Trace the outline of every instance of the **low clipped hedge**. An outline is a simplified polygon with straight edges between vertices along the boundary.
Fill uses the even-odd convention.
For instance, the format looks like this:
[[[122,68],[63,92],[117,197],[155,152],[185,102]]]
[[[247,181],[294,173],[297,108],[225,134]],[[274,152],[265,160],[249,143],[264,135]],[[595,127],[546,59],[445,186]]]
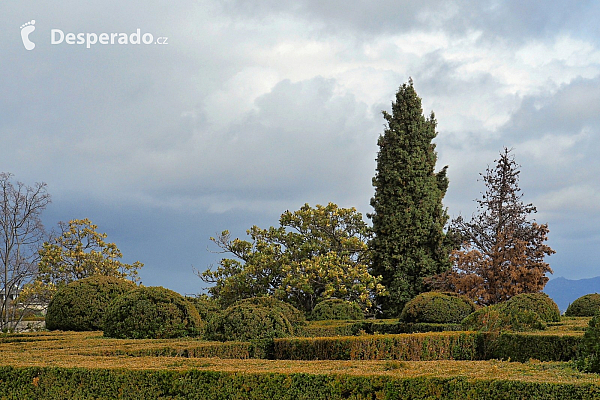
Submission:
[[[511,298],[503,304],[503,309],[511,312],[514,310],[522,310],[535,312],[543,322],[560,322],[560,311],[557,305],[546,293],[539,292],[537,293],[525,293],[519,294]]]
[[[583,337],[574,335],[554,335],[534,333],[521,333],[513,332],[491,333],[482,333],[478,345],[477,353],[479,358],[483,360],[496,359],[507,360],[521,362],[526,362],[532,359],[540,361],[568,361],[574,359]]]
[[[173,338],[202,335],[204,328],[204,324],[196,308],[179,294],[163,287],[140,287],[118,297],[112,301],[106,311],[103,328],[105,337],[120,338],[145,339]]]
[[[324,320],[364,320],[364,314],[362,309],[357,303],[343,300],[341,299],[327,299],[317,304],[311,312],[310,319],[315,321]]]
[[[207,400],[226,399],[259,399],[302,400],[325,399],[333,400],[352,399],[442,399],[450,400],[477,399],[575,399],[588,400],[600,398],[600,385],[596,383],[562,382],[534,382],[510,380],[494,377],[487,379],[472,379],[460,377],[407,377],[395,374],[383,375],[347,374],[249,372],[245,373],[221,371],[191,370],[161,370],[95,369],[48,367],[19,367],[1,366],[0,371],[0,390],[4,397],[14,399],[40,399],[51,400],[66,399],[203,399]]]
[[[570,304],[565,312],[565,316],[580,317],[592,317],[600,312],[600,294],[596,293],[588,294],[578,298]]]
[[[465,332],[444,332],[442,333],[404,334],[394,335],[371,335],[323,338],[295,338],[275,339],[274,344],[274,359],[303,360],[393,360],[419,361],[436,360],[477,360],[477,334]]]
[[[499,359],[523,362],[533,359],[541,361],[568,361],[574,358],[582,341],[582,337],[574,335],[545,335],[526,333],[504,332],[500,333],[488,332],[432,332],[428,333],[388,335],[371,335],[340,337],[302,338],[290,338],[274,339],[273,358],[278,359],[303,360],[387,360],[422,361],[445,360],[480,360]]]
[[[75,281],[58,290],[50,301],[45,319],[47,329],[51,330],[80,331],[96,331],[102,329],[105,311],[113,299],[136,288],[134,283],[120,278],[98,275]]]
[[[426,292],[418,295],[407,303],[404,307],[400,316],[400,321],[416,323],[459,323],[467,316],[475,311],[476,307],[472,301],[464,296],[452,293],[430,292]]]

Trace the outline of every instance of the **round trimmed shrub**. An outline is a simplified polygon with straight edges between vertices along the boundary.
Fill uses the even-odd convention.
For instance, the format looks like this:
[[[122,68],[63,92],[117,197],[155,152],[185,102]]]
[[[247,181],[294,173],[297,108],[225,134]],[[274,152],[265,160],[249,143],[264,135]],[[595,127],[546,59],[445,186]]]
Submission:
[[[243,305],[245,304],[258,306],[276,310],[282,313],[291,324],[297,329],[306,325],[306,318],[304,313],[291,305],[272,296],[260,296],[256,297],[243,299],[235,303],[237,305]]]
[[[252,304],[238,302],[226,309],[222,314],[216,327],[214,336],[210,338],[225,341],[244,341],[262,339],[267,339],[290,336],[294,335],[294,327],[286,317],[279,310]]]
[[[521,309],[514,307],[506,307],[506,303],[502,303],[495,305],[484,307],[467,316],[461,323],[465,330],[494,332],[506,330],[519,331],[543,330],[547,326],[537,313],[533,311]]]
[[[431,292],[426,292],[418,295],[407,303],[405,305],[400,316],[400,320],[404,322],[423,323],[459,323],[466,317],[475,311],[476,307],[471,300],[464,296],[453,293]]]
[[[144,339],[151,338],[172,338],[202,335],[204,324],[196,308],[180,294],[162,287],[138,287],[138,288],[114,299],[107,309],[103,328],[105,337],[120,338]]]
[[[600,310],[600,294],[596,293],[588,294],[578,298],[573,303],[569,305],[565,313],[565,316],[580,317],[592,317],[596,315]]]
[[[556,303],[545,293],[540,292],[536,293],[522,293],[515,296],[503,303],[506,308],[536,312],[543,322],[560,322],[560,311]]]
[[[322,301],[315,306],[311,314],[311,319],[316,321],[319,320],[364,320],[364,314],[358,303],[347,301],[340,299],[335,299],[333,298]]]
[[[72,282],[58,290],[50,301],[45,319],[47,329],[52,330],[89,331],[102,330],[105,310],[113,299],[136,288],[135,283],[120,278],[98,275]]]
[[[203,321],[206,321],[210,317],[215,314],[219,314],[222,310],[216,301],[211,298],[207,296],[203,295],[198,297],[192,297],[186,296],[185,299],[194,305],[200,316]]]
[[[198,312],[205,326],[204,334],[204,338],[208,340],[219,340],[216,338],[218,327],[223,311],[217,302],[213,299],[205,295],[197,297],[185,297],[191,303],[192,303]]]

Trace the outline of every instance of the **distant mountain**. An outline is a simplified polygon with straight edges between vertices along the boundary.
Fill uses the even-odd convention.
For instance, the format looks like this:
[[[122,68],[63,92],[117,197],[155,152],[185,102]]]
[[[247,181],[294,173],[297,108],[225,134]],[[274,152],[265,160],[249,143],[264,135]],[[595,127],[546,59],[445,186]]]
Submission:
[[[543,291],[555,301],[562,313],[567,309],[568,305],[578,298],[586,294],[593,293],[600,293],[600,276],[594,278],[575,280],[571,280],[561,277],[550,280],[546,285]]]

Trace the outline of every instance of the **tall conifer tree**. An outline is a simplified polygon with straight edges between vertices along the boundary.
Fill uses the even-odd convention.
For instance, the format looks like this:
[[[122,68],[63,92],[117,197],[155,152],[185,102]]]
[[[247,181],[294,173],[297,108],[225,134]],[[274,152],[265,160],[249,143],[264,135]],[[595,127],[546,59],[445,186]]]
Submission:
[[[373,254],[372,275],[384,277],[381,283],[388,289],[388,296],[378,298],[384,316],[398,316],[405,303],[424,290],[423,278],[443,272],[450,268],[449,251],[443,229],[448,217],[442,201],[448,186],[447,167],[436,173],[434,172],[437,156],[432,140],[436,137],[436,122],[433,111],[428,119],[424,117],[421,102],[411,80],[400,87],[392,104],[392,114],[382,111],[388,125],[383,135],[379,136],[376,174],[372,181],[376,192],[370,203],[375,211],[369,215],[373,222],[374,237],[370,244]]]

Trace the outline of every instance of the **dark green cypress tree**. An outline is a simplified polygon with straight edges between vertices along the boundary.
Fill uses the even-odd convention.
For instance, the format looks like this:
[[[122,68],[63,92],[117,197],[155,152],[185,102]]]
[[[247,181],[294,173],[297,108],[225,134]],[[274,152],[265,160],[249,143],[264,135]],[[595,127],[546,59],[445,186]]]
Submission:
[[[372,275],[384,277],[381,283],[388,289],[388,295],[378,299],[383,315],[390,317],[399,315],[405,303],[423,291],[423,278],[446,271],[451,266],[448,257],[449,250],[445,234],[443,229],[448,217],[442,201],[448,186],[445,166],[439,173],[434,172],[437,156],[432,140],[436,137],[436,122],[433,111],[428,119],[424,118],[421,103],[411,80],[400,87],[392,104],[392,114],[382,111],[387,124],[384,134],[379,137],[376,174],[372,181],[376,192],[370,203],[375,211],[368,216],[373,220],[374,239],[369,243],[373,254]]]

